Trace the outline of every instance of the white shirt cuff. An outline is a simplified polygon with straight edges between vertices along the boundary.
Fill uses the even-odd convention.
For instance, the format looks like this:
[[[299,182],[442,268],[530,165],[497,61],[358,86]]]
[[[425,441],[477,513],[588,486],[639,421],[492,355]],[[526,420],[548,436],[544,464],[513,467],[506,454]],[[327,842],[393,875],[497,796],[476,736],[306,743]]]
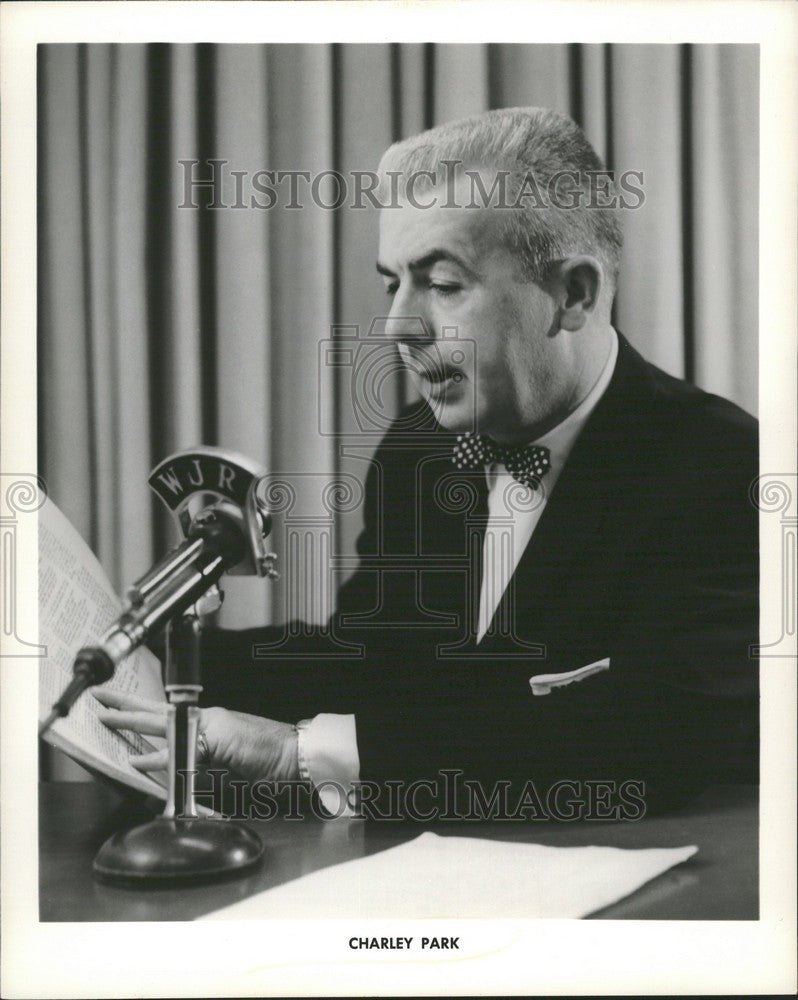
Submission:
[[[298,723],[298,759],[300,775],[305,780],[311,782],[317,791],[323,807],[334,817],[356,815],[352,805],[354,801],[354,783],[358,781],[360,768],[356,734],[355,715],[323,713]]]

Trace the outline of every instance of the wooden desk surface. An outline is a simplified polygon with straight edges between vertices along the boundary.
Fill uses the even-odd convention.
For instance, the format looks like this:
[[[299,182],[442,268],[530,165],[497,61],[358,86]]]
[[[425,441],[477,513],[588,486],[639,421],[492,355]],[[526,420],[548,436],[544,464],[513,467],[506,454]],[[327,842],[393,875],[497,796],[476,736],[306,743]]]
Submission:
[[[52,783],[40,786],[40,920],[45,921],[180,921],[194,918],[320,868],[384,850],[418,834],[422,830],[392,823],[277,819],[249,822],[266,844],[265,858],[254,872],[229,881],[194,886],[148,889],[114,887],[96,881],[91,870],[94,855],[111,832],[146,821],[151,815],[97,783]],[[429,826],[436,832],[560,846],[598,845],[634,848],[697,845],[700,852],[687,862],[649,882],[638,891],[595,915],[606,919],[717,919],[754,920],[758,918],[758,790],[751,786],[717,786],[671,814],[631,822],[495,823]]]

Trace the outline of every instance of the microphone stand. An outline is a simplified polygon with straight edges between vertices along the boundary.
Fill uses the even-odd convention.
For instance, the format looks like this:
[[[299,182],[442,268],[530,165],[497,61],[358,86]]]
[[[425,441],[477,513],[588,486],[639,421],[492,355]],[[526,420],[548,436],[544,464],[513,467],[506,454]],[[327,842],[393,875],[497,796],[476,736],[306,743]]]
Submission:
[[[200,673],[201,620],[192,608],[169,622],[166,631],[166,666],[165,687],[168,695],[167,736],[169,751],[168,789],[166,806],[161,816],[143,825],[113,834],[97,853],[93,866],[96,876],[104,881],[157,885],[177,881],[196,881],[226,876],[252,867],[263,857],[264,845],[255,833],[239,823],[219,817],[199,817],[194,799],[194,781],[196,773],[196,749],[200,712],[198,701],[202,689]],[[202,610],[206,613],[221,605],[221,593],[214,587],[208,595]]]
[[[204,446],[170,456],[153,469],[148,483],[176,517],[185,538],[128,590],[124,611],[96,646],[82,648],[75,658],[73,679],[40,727],[40,736],[57,719],[66,715],[79,696],[90,686],[109,680],[122,660],[165,626],[166,636],[167,739],[169,754],[167,801],[163,815],[146,824],[111,836],[96,855],[93,868],[98,879],[148,885],[221,877],[250,868],[261,859],[265,849],[259,837],[245,826],[225,818],[198,816],[194,795],[201,678],[200,661],[201,617],[218,609],[223,598],[217,583],[224,573],[276,578],[275,554],[266,550],[265,541],[271,529],[271,515],[257,488],[265,474],[246,458],[224,449]]]

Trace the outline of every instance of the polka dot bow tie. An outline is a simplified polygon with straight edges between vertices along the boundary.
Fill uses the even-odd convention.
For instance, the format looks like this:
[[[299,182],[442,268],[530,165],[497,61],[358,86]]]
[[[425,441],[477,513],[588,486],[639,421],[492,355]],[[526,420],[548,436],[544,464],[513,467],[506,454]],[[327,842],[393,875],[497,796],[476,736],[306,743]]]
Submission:
[[[509,473],[521,484],[532,489],[537,489],[541,479],[550,469],[550,453],[548,447],[535,445],[515,446],[503,446],[482,435],[468,432],[459,435],[454,446],[452,460],[458,469],[477,470],[494,462],[502,463]]]

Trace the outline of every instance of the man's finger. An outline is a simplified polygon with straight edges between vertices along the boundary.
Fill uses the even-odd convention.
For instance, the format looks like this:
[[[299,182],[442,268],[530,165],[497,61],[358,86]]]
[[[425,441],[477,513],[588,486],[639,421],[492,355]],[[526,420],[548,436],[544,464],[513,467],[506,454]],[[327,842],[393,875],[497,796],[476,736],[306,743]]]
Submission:
[[[132,710],[145,711],[165,715],[167,707],[166,703],[158,702],[106,688],[95,688],[90,692],[99,702],[109,708],[123,710]]]
[[[139,770],[144,771],[167,770],[169,760],[168,749],[164,749],[159,751],[130,757],[129,759],[132,766]]]
[[[143,735],[159,736],[164,737],[166,733],[166,721],[165,716],[155,715],[151,712],[137,711],[118,711],[110,709],[99,711],[98,717],[102,723],[114,730],[122,729],[135,731]]]

